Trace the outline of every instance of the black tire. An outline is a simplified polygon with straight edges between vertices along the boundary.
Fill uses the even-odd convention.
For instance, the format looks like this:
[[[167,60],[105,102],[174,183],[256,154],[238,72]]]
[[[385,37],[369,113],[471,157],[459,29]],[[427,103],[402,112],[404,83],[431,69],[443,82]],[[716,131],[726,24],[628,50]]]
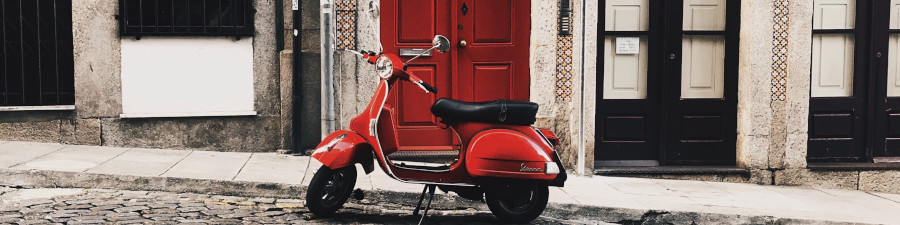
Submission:
[[[537,218],[544,210],[548,202],[549,194],[548,185],[535,184],[533,185],[518,186],[525,190],[509,190],[505,191],[496,189],[485,193],[485,200],[492,213],[503,223],[521,224],[530,222]],[[510,188],[516,188],[513,186],[507,186]]]
[[[355,185],[357,174],[355,166],[350,166],[334,170],[323,165],[315,174],[311,181],[306,194],[306,206],[312,213],[318,217],[330,217],[334,215],[336,211],[340,209],[350,196]]]

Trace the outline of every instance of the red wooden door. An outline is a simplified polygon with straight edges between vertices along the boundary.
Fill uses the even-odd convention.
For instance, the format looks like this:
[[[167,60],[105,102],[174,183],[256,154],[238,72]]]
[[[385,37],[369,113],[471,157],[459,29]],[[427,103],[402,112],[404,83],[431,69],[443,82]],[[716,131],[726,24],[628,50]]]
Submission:
[[[436,35],[445,35],[455,47],[448,53],[435,53],[429,57],[422,57],[411,63],[408,69],[440,90],[437,95],[424,94],[418,87],[407,83],[402,83],[390,93],[389,103],[395,110],[394,118],[397,122],[400,150],[458,150],[457,142],[448,129],[443,129],[438,119],[430,113],[430,107],[438,98],[450,98],[468,101],[481,101],[497,99],[529,100],[529,68],[530,0],[381,0],[381,38],[385,53],[399,54],[401,49],[426,49],[430,47],[432,38]],[[466,48],[458,45],[461,40],[467,40]],[[400,56],[405,60],[411,57]]]
[[[458,81],[460,85],[456,87],[459,99],[470,101],[487,101],[497,99],[510,99],[527,101],[529,97],[529,52],[530,30],[530,0],[461,0],[458,5],[456,13],[459,22],[458,26],[459,34],[456,40],[458,55]],[[462,46],[462,41],[466,41],[466,46]]]

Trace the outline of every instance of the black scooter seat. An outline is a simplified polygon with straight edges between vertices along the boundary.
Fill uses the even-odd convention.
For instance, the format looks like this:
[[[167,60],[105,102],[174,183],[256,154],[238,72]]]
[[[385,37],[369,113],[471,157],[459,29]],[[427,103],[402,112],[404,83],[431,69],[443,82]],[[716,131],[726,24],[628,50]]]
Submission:
[[[431,108],[431,112],[436,116],[441,118],[445,123],[462,122],[476,122],[515,125],[532,125],[535,121],[538,108],[538,104],[532,102],[507,100],[496,100],[485,102],[467,102],[443,98],[441,98],[434,103]]]

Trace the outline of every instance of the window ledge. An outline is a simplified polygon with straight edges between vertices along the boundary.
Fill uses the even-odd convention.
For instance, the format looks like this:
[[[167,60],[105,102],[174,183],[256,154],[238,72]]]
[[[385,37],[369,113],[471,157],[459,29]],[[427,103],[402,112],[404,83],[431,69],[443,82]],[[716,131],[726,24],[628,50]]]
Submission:
[[[75,110],[75,105],[53,105],[51,106],[6,106],[0,107],[0,112],[26,111],[71,111]]]
[[[807,167],[808,169],[816,171],[846,171],[869,170],[900,170],[900,163],[810,163]]]
[[[163,118],[186,117],[215,117],[238,116],[256,116],[258,112],[254,111],[229,111],[227,112],[195,112],[173,113],[128,113],[120,114],[120,118]]]
[[[716,166],[676,166],[668,167],[662,166],[664,167],[599,167],[595,169],[595,175],[687,175],[710,174],[716,175],[727,174],[749,175],[750,171],[749,170],[736,167]]]

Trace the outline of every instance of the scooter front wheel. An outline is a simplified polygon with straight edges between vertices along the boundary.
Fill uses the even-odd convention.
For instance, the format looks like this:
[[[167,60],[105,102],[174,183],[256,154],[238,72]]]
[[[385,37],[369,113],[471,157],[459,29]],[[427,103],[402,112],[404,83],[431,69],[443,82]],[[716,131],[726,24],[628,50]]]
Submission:
[[[516,187],[508,184],[504,189],[508,191],[493,190],[485,192],[485,199],[488,206],[491,211],[501,222],[506,223],[519,224],[531,222],[539,216],[544,210],[548,202],[549,194],[548,185],[535,184]]]
[[[356,167],[350,166],[334,170],[331,169],[326,166],[322,166],[315,174],[311,181],[306,194],[306,206],[313,214],[319,217],[329,217],[335,214],[338,209],[340,209],[350,196],[355,185],[357,176]]]

